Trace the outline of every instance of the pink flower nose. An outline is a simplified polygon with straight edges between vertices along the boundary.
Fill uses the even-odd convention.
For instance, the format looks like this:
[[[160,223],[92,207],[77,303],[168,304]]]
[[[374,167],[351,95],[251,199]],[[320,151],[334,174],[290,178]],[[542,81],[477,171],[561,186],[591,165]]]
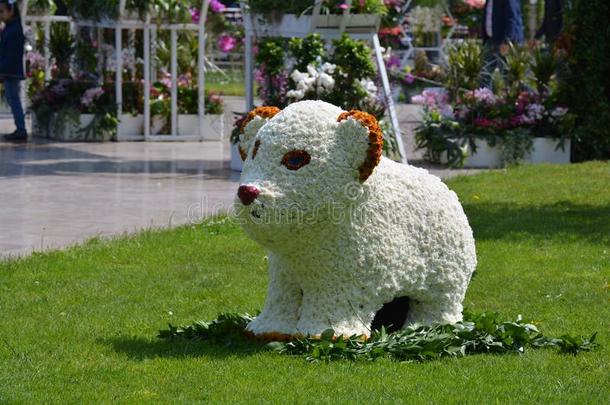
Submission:
[[[260,193],[260,190],[256,186],[252,185],[241,185],[238,189],[238,196],[241,201],[244,205],[250,205],[257,197]]]

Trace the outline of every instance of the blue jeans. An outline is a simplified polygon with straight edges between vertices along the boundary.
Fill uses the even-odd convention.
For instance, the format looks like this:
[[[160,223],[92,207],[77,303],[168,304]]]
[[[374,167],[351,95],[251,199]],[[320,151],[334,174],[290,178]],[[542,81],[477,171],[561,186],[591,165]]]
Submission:
[[[24,111],[23,110],[20,95],[21,80],[12,78],[5,78],[4,82],[5,96],[7,102],[11,109],[16,127],[18,132],[26,132]]]

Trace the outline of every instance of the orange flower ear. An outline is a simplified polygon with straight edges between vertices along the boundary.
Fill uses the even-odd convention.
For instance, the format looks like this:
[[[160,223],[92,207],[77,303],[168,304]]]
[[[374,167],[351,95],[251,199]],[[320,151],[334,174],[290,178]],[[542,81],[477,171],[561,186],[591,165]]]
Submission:
[[[357,110],[350,110],[352,111],[341,113],[336,122],[341,122],[350,119],[357,121],[359,124],[368,129],[368,145],[364,162],[358,167],[360,181],[363,182],[371,175],[374,169],[380,163],[383,147],[383,135],[381,130],[375,117],[368,113]]]
[[[240,129],[241,134],[238,148],[241,157],[244,162],[246,159],[250,143],[264,123],[273,117],[281,111],[278,107],[270,106],[261,106],[263,107],[258,107],[248,113],[247,117],[242,121]],[[256,120],[254,119],[261,116],[262,120]],[[256,121],[256,125],[251,122]]]

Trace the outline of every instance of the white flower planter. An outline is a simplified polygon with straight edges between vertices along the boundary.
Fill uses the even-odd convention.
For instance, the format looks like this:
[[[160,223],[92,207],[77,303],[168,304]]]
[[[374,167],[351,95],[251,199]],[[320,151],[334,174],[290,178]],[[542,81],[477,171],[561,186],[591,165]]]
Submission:
[[[476,142],[476,152],[474,153],[468,148],[468,156],[464,162],[464,167],[469,168],[495,168],[502,167],[501,151],[498,145],[491,147],[486,141],[478,140]]]
[[[351,14],[344,17],[342,15],[320,15],[315,25],[317,29],[339,29],[344,18],[346,19],[345,27],[346,31],[351,31],[360,30],[368,28],[372,30],[378,31],[379,25],[381,21],[381,16],[374,14]]]
[[[160,135],[165,125],[166,121],[163,117],[157,116],[153,116],[151,121],[151,125],[150,130],[151,135]]]
[[[243,168],[243,162],[240,154],[238,148],[237,144],[231,144],[231,156],[230,167],[232,170],[239,171],[241,172]]]
[[[87,137],[85,133],[80,132],[91,124],[95,116],[94,114],[80,114],[77,123],[62,116],[62,123],[57,123],[57,116],[53,115],[50,120],[47,130],[47,137],[54,140],[65,141],[76,141],[99,142],[108,141],[112,139],[112,135],[108,133],[96,133],[92,136]]]
[[[186,115],[178,115],[178,135],[183,136],[187,135],[192,136],[198,136],[201,134],[203,140],[219,141],[223,139],[224,129],[224,114],[205,114],[202,123],[202,128],[200,129],[199,115],[190,114]]]
[[[532,151],[523,158],[523,162],[534,164],[544,163],[565,164],[570,164],[570,150],[571,144],[570,140],[566,140],[564,150],[557,148],[559,141],[549,138],[538,137],[533,139],[533,146]],[[500,146],[497,145],[492,147],[482,140],[476,140],[477,152],[468,156],[464,162],[464,168],[498,168],[503,166]],[[441,163],[447,163],[446,155],[444,153],[441,159]],[[471,148],[468,148],[469,153]]]
[[[120,121],[118,131],[120,136],[142,136],[144,131],[144,116],[141,114],[135,116],[130,114],[121,114]]]
[[[525,157],[525,161],[533,164],[542,163],[569,164],[570,160],[571,141],[569,139],[565,141],[563,151],[561,147],[558,148],[559,141],[549,138],[538,137],[533,139],[533,148],[530,154]]]
[[[309,33],[313,31],[326,30],[339,30],[345,17],[345,31],[351,32],[368,31],[377,32],[381,21],[381,16],[373,14],[360,14],[343,16],[341,15],[320,15],[312,26],[312,15],[304,15],[286,14],[282,15],[264,14],[253,14],[252,17],[254,31],[261,35],[272,36],[304,37]]]

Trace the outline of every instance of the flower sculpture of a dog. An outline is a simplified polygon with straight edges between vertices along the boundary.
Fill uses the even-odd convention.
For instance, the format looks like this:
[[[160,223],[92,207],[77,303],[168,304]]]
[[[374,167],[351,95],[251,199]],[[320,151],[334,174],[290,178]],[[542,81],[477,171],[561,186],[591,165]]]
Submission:
[[[338,335],[369,335],[376,315],[387,304],[408,297],[408,310],[404,306],[398,316],[400,327],[417,322],[455,323],[462,318],[462,302],[476,263],[475,245],[471,228],[455,193],[451,191],[436,177],[424,170],[382,158],[383,137],[376,119],[367,113],[356,111],[346,112],[336,106],[320,101],[302,101],[290,105],[282,111],[274,107],[260,107],[252,111],[242,125],[239,147],[245,161],[235,204],[236,213],[246,233],[268,250],[269,288],[263,310],[247,327],[248,332],[264,340],[319,334],[331,328]]]

